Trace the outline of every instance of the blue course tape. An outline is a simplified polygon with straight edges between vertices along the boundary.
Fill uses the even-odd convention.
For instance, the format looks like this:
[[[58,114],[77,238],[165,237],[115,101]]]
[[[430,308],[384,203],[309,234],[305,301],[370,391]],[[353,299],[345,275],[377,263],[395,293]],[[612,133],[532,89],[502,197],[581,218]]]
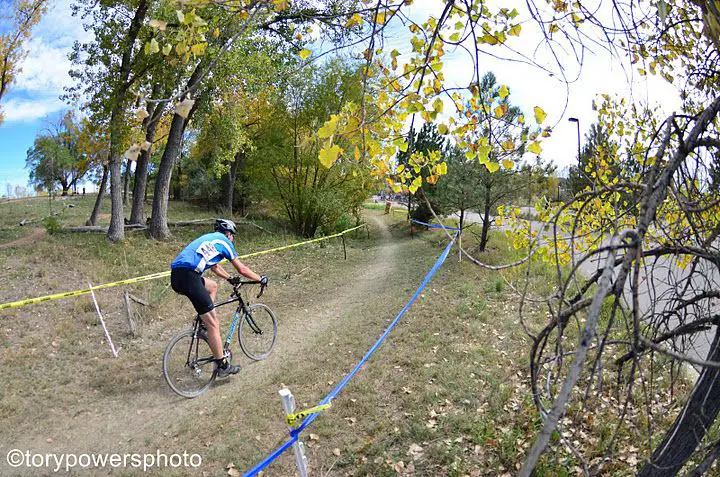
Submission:
[[[446,226],[442,224],[431,224],[420,221],[419,220],[411,219],[411,221],[432,228],[440,228],[448,230],[453,230],[457,231],[461,230],[459,228]]]
[[[290,439],[279,447],[272,453],[256,465],[246,473],[245,472],[244,477],[256,476],[298,440],[298,434],[294,434]]]
[[[398,314],[382,335],[346,377],[318,404],[321,405],[326,404],[333,400],[354,376],[362,366],[379,347],[401,318],[414,302],[429,282],[432,277],[445,261],[458,234],[457,232],[425,277],[423,281],[411,298]],[[319,413],[314,413],[304,419],[300,425],[290,431],[291,438],[242,476],[245,477],[252,477],[257,475],[278,457],[288,448],[298,440],[300,432],[307,427],[318,417]]]

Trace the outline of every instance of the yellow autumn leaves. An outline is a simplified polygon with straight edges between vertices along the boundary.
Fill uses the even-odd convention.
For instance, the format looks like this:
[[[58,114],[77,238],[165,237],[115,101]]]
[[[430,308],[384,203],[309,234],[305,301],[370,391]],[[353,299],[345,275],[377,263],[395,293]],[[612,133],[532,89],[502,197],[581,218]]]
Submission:
[[[447,171],[447,164],[441,161],[440,153],[412,154],[408,167],[395,165],[397,153],[408,151],[408,144],[402,134],[406,121],[410,114],[433,114],[433,118],[445,112],[445,101],[439,96],[429,100],[416,92],[405,96],[402,101],[395,101],[396,107],[378,120],[374,128],[365,130],[370,134],[363,138],[361,132],[361,118],[347,112],[331,116],[317,132],[317,137],[325,142],[318,155],[319,162],[326,168],[332,167],[342,156],[345,151],[335,140],[340,137],[354,145],[354,158],[358,161],[364,151],[370,159],[376,176],[383,178],[394,191],[416,192],[423,182],[434,185]],[[471,138],[472,134],[477,128],[477,123],[472,121],[461,124],[460,120],[467,115],[456,111],[446,122],[437,123],[437,132],[447,137],[461,149],[466,149],[467,160],[477,160],[491,172],[496,172],[503,168],[510,171],[517,164],[510,156],[525,151],[536,154],[542,153],[538,131],[530,135],[509,136],[498,144],[486,136]],[[514,121],[524,128],[524,117],[515,113],[510,120],[508,102],[502,102],[496,106],[491,116],[493,121]],[[393,97],[384,91],[367,101],[378,100],[377,109],[382,110],[393,103]],[[533,110],[535,122],[539,125],[545,121],[547,114],[537,105]],[[506,85],[500,85],[496,95],[504,101],[511,93]],[[494,144],[499,147],[500,155],[492,154]],[[473,97],[481,93],[475,90]]]

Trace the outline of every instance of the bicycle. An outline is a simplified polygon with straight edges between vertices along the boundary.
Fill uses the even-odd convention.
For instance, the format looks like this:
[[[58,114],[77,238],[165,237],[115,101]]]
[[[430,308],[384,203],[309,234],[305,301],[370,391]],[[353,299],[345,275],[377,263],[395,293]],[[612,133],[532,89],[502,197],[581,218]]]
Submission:
[[[163,374],[170,388],[179,395],[188,398],[194,398],[205,392],[215,380],[217,375],[215,359],[209,345],[205,328],[200,315],[196,315],[192,329],[186,330],[173,337],[166,347],[163,358]],[[228,361],[232,361],[232,352],[229,346],[239,322],[237,332],[239,345],[244,354],[249,358],[256,361],[265,359],[272,351],[276,342],[277,326],[275,315],[269,307],[261,303],[249,304],[242,297],[240,291],[244,285],[262,285],[256,298],[260,298],[266,286],[257,281],[240,281],[235,283],[229,299],[215,304],[215,309],[231,303],[238,303],[234,316],[222,348]]]

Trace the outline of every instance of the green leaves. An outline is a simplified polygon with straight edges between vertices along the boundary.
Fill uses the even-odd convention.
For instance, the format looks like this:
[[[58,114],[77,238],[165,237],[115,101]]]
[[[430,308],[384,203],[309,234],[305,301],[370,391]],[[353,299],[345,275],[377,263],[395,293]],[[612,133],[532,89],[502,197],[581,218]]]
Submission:
[[[334,144],[330,146],[321,149],[319,153],[319,160],[322,165],[326,168],[330,168],[337,160],[340,155],[343,151],[338,145]]]
[[[490,162],[485,162],[484,164],[490,173],[494,173],[498,171],[500,169],[500,165],[498,163],[488,161]]]
[[[207,43],[198,43],[200,44],[196,44],[191,47],[191,53],[196,56],[200,56],[204,55],[208,45]]]
[[[146,43],[145,48],[145,53],[149,55],[150,54],[158,53],[160,50],[159,45],[156,39],[152,38],[150,42]]]
[[[353,26],[360,25],[363,23],[363,19],[358,13],[354,13],[348,20],[345,25],[348,28],[352,28]]]
[[[536,141],[531,143],[528,147],[528,151],[535,154],[540,155],[542,151],[542,149],[539,143],[539,142]]]
[[[339,115],[332,115],[319,130],[317,134],[318,138],[323,139],[327,139],[332,137],[335,133],[337,129],[339,120]]]
[[[498,96],[499,96],[501,100],[503,100],[509,95],[509,91],[507,87],[508,86],[502,85],[500,89],[498,91]]]

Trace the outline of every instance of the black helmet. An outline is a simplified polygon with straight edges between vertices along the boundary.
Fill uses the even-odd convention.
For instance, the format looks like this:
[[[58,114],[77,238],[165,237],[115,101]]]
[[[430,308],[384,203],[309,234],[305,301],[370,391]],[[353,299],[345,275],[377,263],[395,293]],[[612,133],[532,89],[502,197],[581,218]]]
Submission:
[[[225,219],[217,219],[214,227],[216,231],[223,233],[229,232],[234,235],[238,234],[237,233],[237,229],[235,224],[233,221]]]

